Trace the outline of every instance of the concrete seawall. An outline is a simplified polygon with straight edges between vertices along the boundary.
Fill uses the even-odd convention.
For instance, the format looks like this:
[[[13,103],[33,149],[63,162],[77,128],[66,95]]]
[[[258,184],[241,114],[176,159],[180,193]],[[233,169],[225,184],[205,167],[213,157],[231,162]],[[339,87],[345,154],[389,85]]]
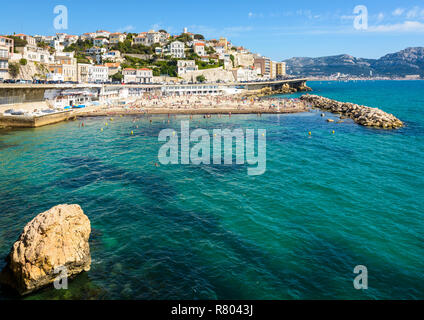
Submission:
[[[64,111],[60,112],[38,116],[12,116],[14,115],[6,116],[0,116],[0,127],[28,128],[35,128],[52,124],[60,122],[69,120],[75,118],[74,112],[70,111]]]

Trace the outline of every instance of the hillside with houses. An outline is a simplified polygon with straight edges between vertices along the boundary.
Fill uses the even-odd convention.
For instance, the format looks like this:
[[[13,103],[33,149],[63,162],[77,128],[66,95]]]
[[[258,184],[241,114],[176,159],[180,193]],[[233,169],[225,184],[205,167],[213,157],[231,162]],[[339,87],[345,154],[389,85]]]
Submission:
[[[224,37],[217,39],[206,39],[202,34],[193,34],[185,28],[181,34],[173,35],[164,30],[135,33],[113,33],[103,30],[76,35],[61,33],[52,36],[17,34],[0,36],[0,81],[23,82],[27,81],[57,83],[65,82],[72,83],[121,83],[132,84],[180,82],[242,82],[275,79],[284,77],[286,73],[285,63],[273,61],[269,58],[256,54],[241,46],[237,46]]]

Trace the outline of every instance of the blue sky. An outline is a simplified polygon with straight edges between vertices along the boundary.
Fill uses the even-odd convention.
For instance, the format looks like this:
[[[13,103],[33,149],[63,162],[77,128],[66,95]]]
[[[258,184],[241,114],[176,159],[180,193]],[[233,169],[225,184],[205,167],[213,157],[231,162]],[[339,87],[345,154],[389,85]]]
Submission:
[[[56,31],[53,26],[54,15],[53,10],[56,5],[65,5],[69,11],[69,28],[65,32],[72,34],[79,34],[99,30],[140,32],[152,29],[165,29],[174,34],[180,33],[185,26],[191,32],[204,34],[208,38],[218,38],[223,35],[238,45],[242,45],[253,51],[270,57],[276,60],[281,60],[295,56],[303,56],[314,57],[346,53],[359,57],[374,58],[412,46],[424,46],[424,1],[376,0],[341,1],[311,0],[284,1],[252,0],[180,1],[166,1],[123,0],[117,1],[46,0],[40,1],[15,0],[1,2],[2,13],[7,12],[0,20],[0,34],[22,33],[54,35]],[[354,8],[358,5],[365,5],[368,10],[368,30],[358,30],[354,28]]]

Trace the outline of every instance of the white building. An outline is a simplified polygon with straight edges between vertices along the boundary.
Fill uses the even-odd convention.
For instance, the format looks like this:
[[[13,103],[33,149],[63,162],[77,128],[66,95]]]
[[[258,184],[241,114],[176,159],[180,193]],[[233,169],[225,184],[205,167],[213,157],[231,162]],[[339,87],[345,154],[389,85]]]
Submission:
[[[109,77],[109,73],[108,68],[107,66],[100,65],[96,65],[91,67],[91,73],[90,77],[91,81],[89,82],[107,82]]]
[[[177,64],[178,70],[178,76],[182,75],[186,73],[196,71],[198,70],[198,66],[196,64],[194,60],[178,60]]]
[[[5,79],[9,77],[9,71],[8,73],[9,64],[9,60],[11,56],[13,53],[14,44],[14,40],[6,37],[0,36],[0,78]]]
[[[106,48],[92,47],[86,50],[86,54],[94,56],[97,55],[102,55],[106,53],[107,51],[107,49]]]
[[[78,41],[79,37],[74,35],[68,35],[65,37],[64,46],[67,47],[72,44],[76,43]]]
[[[173,58],[185,58],[185,46],[183,42],[177,41],[173,41],[169,46],[169,51]]]
[[[56,52],[62,52],[64,49],[64,45],[61,44],[59,40],[55,39],[53,40],[51,40],[49,44],[50,46],[50,47],[54,48]]]
[[[216,53],[220,54],[224,54],[226,51],[226,50],[224,46],[217,46],[213,49],[215,49]]]
[[[145,41],[145,45],[150,46],[156,43],[160,43],[161,41],[162,36],[161,33],[157,32],[153,31],[155,30],[151,30],[146,34]]]
[[[101,58],[104,60],[109,60],[115,62],[122,60],[120,51],[115,50],[111,50],[101,55]]]
[[[98,46],[99,47],[104,46],[109,44],[109,40],[105,38],[97,38],[95,39],[94,40],[94,46]]]
[[[162,93],[165,95],[176,95],[180,96],[187,95],[220,95],[224,92],[223,88],[217,85],[207,84],[198,84],[194,85],[186,85],[164,86],[162,88]]]
[[[78,64],[78,82],[83,83],[90,83],[107,82],[109,78],[109,69],[107,66],[99,65],[82,64]]]
[[[152,83],[153,77],[153,71],[150,69],[146,68],[138,69],[128,68],[123,70],[124,82],[125,83],[136,83],[141,84]]]
[[[103,30],[100,30],[96,31],[96,37],[100,37],[109,38],[111,33],[107,31]]]
[[[19,50],[19,53],[14,53],[13,58],[15,60],[25,59],[29,61],[37,62],[47,64],[51,64],[55,62],[55,59],[53,55],[51,55],[49,51],[42,48],[26,46]]]
[[[239,82],[254,81],[258,79],[258,77],[257,70],[252,67],[250,68],[238,68],[233,70],[233,74],[235,79],[235,81]]]
[[[21,39],[22,40],[23,40],[27,41],[27,45],[30,46],[31,46],[35,47],[36,45],[36,39],[33,37],[28,35],[22,34],[16,34],[15,37],[17,37]]]
[[[147,33],[145,32],[141,32],[143,33],[138,34],[138,36],[133,38],[133,45],[145,45],[146,40],[147,36]]]
[[[116,33],[114,33],[110,34],[109,41],[111,45],[113,45],[117,44],[121,42],[124,42],[126,38],[126,35],[118,32]]]
[[[64,43],[67,35],[66,33],[56,33],[56,37],[55,35],[56,41],[57,39],[60,43]]]
[[[89,40],[93,40],[97,37],[96,33],[84,33],[84,34],[80,36],[80,39],[84,41]]]
[[[200,42],[196,42],[198,43],[194,43],[193,48],[194,48],[194,52],[199,56],[201,57],[206,55],[205,48],[205,44]]]

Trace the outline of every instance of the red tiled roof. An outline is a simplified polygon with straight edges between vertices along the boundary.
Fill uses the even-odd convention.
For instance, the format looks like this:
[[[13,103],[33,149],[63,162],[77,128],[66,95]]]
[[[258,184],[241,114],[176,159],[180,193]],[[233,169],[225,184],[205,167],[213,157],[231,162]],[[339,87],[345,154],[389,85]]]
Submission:
[[[108,67],[115,67],[116,68],[120,66],[121,65],[118,61],[117,63],[106,63],[104,64]]]
[[[151,71],[151,69],[145,68],[139,68],[141,69],[137,69],[140,70],[147,71]]]

